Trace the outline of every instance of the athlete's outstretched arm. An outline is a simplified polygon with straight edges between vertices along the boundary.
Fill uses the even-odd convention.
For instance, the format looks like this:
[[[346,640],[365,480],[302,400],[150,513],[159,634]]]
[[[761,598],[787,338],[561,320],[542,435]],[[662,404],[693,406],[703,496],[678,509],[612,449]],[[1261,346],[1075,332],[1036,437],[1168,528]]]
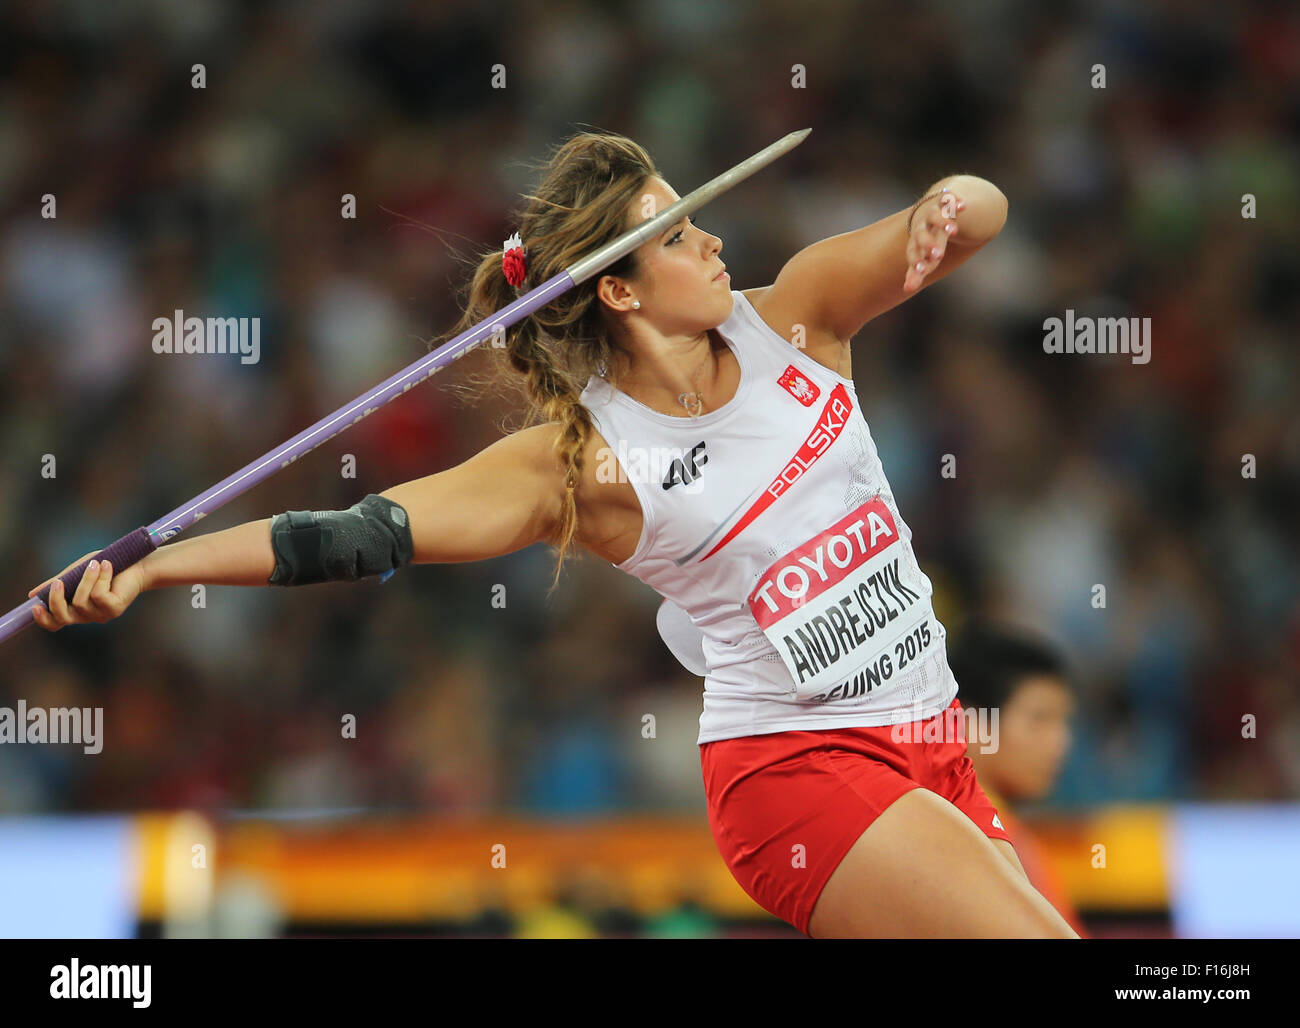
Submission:
[[[943,193],[915,208],[909,207],[861,229],[832,236],[806,247],[789,260],[768,291],[774,305],[806,310],[813,329],[847,342],[869,321],[916,294],[920,289],[952,272],[998,234],[1006,220],[1009,202],[998,188],[983,178],[962,173],[939,180],[922,194],[923,198],[947,188],[961,202],[945,205]],[[943,225],[954,220],[957,229],[949,235]]]
[[[412,564],[467,561],[507,554],[538,541],[552,542],[562,509],[564,470],[551,448],[557,427],[548,423],[510,434],[454,468],[392,487],[378,495],[394,501],[406,511],[413,549]],[[176,585],[207,584],[266,586],[278,564],[272,540],[272,517],[160,546],[138,563],[122,571],[109,568],[86,574],[73,597],[52,591],[48,611],[40,609],[35,616],[42,628],[53,632],[68,624],[101,623],[121,615],[142,591]],[[29,597],[48,583],[49,579],[29,592]]]
[[[564,492],[565,470],[552,448],[557,429],[555,424],[542,424],[510,434],[454,468],[392,487],[379,494],[402,505],[409,515],[414,549],[413,564],[473,561],[508,554],[537,542],[552,542],[561,517]]]
[[[503,555],[550,537],[560,515],[564,477],[558,459],[547,451],[555,435],[555,426],[541,425],[507,435],[454,468],[391,487],[378,494],[398,503],[406,510],[413,544],[413,563],[446,563],[476,560]],[[270,534],[271,519],[264,519],[160,547],[142,561],[146,590],[191,583],[264,586],[277,565]]]

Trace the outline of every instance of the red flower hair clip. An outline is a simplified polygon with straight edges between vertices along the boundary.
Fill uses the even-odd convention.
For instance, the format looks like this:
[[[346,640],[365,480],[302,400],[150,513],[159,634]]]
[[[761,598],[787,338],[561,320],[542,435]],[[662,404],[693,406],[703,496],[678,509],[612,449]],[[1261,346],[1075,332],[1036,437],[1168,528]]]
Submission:
[[[505,276],[511,286],[518,287],[523,283],[527,273],[526,251],[523,246],[519,233],[517,231],[503,243],[503,268]]]

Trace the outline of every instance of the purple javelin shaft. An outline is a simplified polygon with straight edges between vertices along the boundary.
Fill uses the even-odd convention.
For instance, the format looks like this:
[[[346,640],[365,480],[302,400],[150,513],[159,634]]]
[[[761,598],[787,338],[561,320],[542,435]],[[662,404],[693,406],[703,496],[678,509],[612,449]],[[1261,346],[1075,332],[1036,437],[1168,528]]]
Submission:
[[[135,529],[61,575],[67,597],[72,597],[91,559],[110,561],[115,572],[136,564],[161,544],[183,531],[208,514],[344,430],[486,341],[498,327],[507,328],[587,279],[802,142],[812,130],[807,128],[787,135],[681,198],[660,212],[570,265],[558,274],[358,398],[152,524]],[[47,605],[52,582],[31,599],[0,617],[0,642],[33,623],[32,611],[38,601]]]
[[[91,559],[110,561],[115,573],[138,562],[163,543],[192,526],[196,522],[439,371],[490,338],[498,325],[505,330],[576,285],[567,269],[365,393],[153,523],[130,532],[60,576],[67,596],[71,599]],[[31,599],[0,617],[0,642],[33,623],[32,610],[38,601],[47,605],[52,582]]]

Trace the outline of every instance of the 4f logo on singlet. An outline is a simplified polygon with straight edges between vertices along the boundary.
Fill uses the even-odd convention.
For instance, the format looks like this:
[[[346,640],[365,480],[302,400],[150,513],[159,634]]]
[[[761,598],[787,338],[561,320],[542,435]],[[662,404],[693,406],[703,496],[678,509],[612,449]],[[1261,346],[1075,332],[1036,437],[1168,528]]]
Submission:
[[[820,394],[819,388],[803,374],[796,370],[793,365],[788,365],[778,380],[779,384],[806,407],[811,406],[816,400]]]
[[[673,485],[680,484],[688,485],[702,474],[700,467],[706,463],[708,458],[705,452],[705,441],[700,441],[684,457],[674,459],[662,484],[664,490],[669,490]]]

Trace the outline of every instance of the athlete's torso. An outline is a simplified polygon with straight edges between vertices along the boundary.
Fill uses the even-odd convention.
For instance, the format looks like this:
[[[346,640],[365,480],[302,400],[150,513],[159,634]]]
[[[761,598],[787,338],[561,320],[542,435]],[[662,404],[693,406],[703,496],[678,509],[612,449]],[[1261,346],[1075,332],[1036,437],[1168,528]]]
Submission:
[[[581,395],[600,436],[588,450],[582,491],[590,495],[593,475],[602,494],[599,515],[587,502],[583,543],[684,610],[702,634],[707,669],[699,742],[775,731],[876,725],[929,717],[945,708],[957,691],[946,661],[943,626],[933,616],[930,581],[920,570],[851,383],[775,333],[743,293],[733,290],[734,312],[714,331],[733,355],[720,365],[719,389],[736,380],[734,396],[695,419],[654,411],[594,376]]]

